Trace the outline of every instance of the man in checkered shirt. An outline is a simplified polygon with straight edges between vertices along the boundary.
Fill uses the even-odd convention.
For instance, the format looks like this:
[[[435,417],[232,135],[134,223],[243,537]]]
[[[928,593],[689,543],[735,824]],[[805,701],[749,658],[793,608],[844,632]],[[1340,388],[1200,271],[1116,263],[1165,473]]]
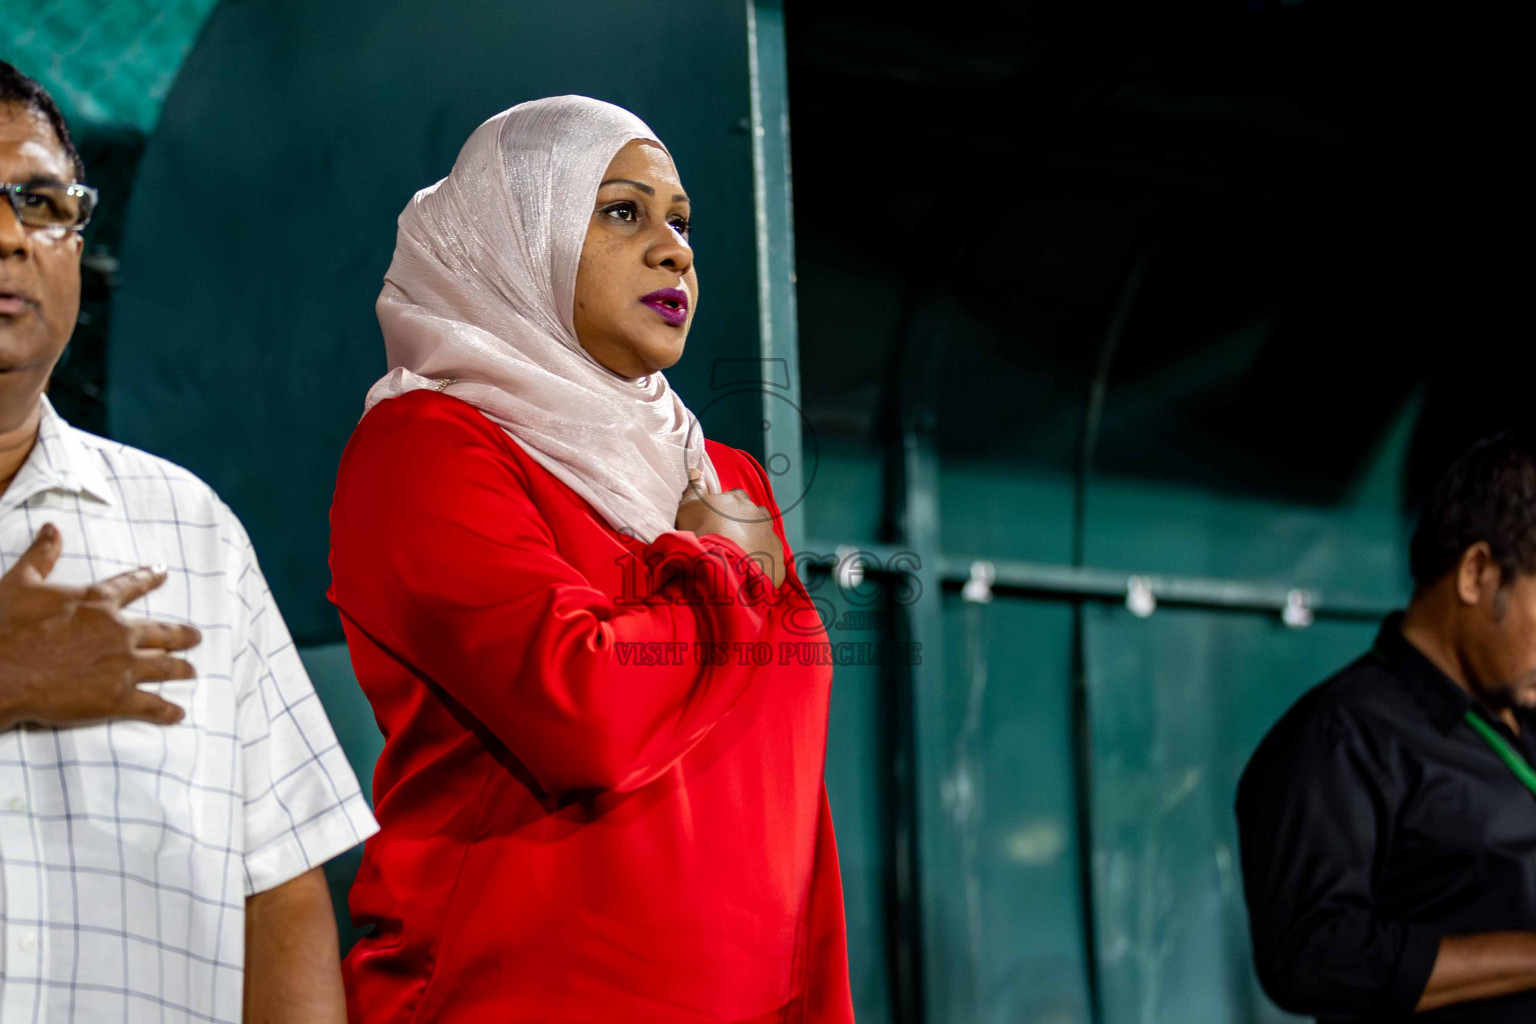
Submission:
[[[346,1019],[332,906],[320,865],[378,829],[311,686],[239,521],[205,484],[171,463],[73,429],[56,414],[42,392],[78,317],[82,227],[95,200],[56,105],[36,83],[0,61],[0,455],[0,870],[0,1019],[4,1024],[155,1021],[340,1023]]]

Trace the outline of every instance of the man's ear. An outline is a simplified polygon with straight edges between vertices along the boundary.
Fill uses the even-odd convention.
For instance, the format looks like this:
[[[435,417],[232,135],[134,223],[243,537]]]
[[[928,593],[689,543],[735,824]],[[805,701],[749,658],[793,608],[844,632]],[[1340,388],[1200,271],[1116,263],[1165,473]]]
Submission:
[[[1456,575],[1456,588],[1458,597],[1464,605],[1477,605],[1485,595],[1491,595],[1497,591],[1502,581],[1502,572],[1497,562],[1493,557],[1488,542],[1478,541],[1464,551],[1458,564]]]

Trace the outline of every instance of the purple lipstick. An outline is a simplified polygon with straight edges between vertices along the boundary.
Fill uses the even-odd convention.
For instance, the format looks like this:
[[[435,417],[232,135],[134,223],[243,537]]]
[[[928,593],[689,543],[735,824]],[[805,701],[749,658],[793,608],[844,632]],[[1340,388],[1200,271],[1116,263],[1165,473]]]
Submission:
[[[658,290],[643,296],[639,301],[657,312],[665,321],[674,326],[679,326],[686,322],[688,313],[688,294],[680,289],[668,288]]]

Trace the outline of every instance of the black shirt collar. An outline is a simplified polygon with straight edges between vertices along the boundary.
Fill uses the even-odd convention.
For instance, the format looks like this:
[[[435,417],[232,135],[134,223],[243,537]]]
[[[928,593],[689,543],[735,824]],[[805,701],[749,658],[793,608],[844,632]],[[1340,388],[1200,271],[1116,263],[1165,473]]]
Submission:
[[[1418,702],[1425,708],[1435,726],[1443,733],[1447,733],[1464,719],[1466,712],[1476,705],[1474,697],[1458,685],[1402,634],[1403,612],[1399,611],[1386,616],[1371,654],[1403,683]]]
[[[1386,616],[1376,640],[1371,655],[1403,683],[1442,734],[1449,734],[1465,717],[1467,711],[1480,707],[1482,716],[1513,741],[1515,737],[1503,720],[1483,707],[1465,690],[1458,685],[1402,634],[1403,612],[1399,611]],[[1514,712],[1521,722],[1520,742],[1525,748],[1528,756],[1536,761],[1536,713],[1523,708],[1514,708]]]

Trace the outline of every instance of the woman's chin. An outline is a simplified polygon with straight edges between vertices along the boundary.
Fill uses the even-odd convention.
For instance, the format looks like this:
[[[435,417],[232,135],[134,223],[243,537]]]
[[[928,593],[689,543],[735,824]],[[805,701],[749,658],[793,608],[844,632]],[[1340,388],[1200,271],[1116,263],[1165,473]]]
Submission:
[[[665,371],[677,363],[683,355],[686,339],[686,329],[666,328],[669,334],[660,338],[647,338],[642,346],[637,346],[642,363],[650,368],[649,372]]]

